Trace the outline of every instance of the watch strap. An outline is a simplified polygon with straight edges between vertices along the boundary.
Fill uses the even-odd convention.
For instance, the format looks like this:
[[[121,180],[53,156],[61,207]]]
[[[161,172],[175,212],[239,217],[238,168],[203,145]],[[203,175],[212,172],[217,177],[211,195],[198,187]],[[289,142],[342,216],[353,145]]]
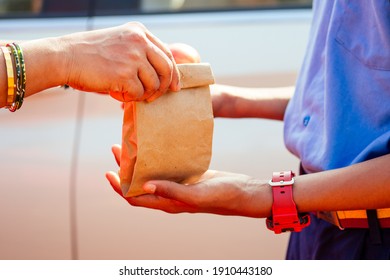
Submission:
[[[274,172],[272,178],[269,182],[272,188],[273,195],[272,216],[266,219],[266,223],[268,228],[278,234],[279,233],[290,231],[297,232],[301,231],[304,227],[308,226],[310,222],[310,216],[307,214],[299,214],[295,203],[293,199],[293,195],[294,173],[291,171],[284,171],[280,172]]]

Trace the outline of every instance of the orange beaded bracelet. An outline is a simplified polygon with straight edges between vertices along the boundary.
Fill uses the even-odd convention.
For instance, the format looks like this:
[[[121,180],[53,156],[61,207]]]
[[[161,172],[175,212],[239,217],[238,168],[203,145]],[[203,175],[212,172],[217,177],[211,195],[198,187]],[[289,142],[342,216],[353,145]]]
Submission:
[[[8,91],[7,92],[6,108],[10,108],[14,102],[15,96],[16,91],[15,90],[16,87],[14,73],[14,67],[15,69],[13,62],[11,58],[11,53],[9,49],[3,46],[1,46],[2,51],[4,55],[5,63],[6,67]]]

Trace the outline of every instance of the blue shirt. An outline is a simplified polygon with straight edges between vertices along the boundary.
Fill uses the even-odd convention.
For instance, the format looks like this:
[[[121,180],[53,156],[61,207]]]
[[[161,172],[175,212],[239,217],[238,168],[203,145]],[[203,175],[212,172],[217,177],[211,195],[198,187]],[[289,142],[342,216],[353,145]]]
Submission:
[[[337,1],[313,1],[313,22],[305,59],[296,86],[296,91],[288,106],[285,117],[285,142],[288,149],[299,157],[305,170],[310,173],[342,167],[390,153],[390,4],[388,0],[365,0]]]
[[[343,167],[384,155],[390,153],[390,4],[388,0],[321,0],[313,2],[313,16],[311,32],[306,54],[297,83],[295,93],[287,108],[285,116],[285,142],[288,149],[300,158],[304,170],[309,173]],[[371,244],[367,229],[350,229],[342,230],[324,221],[312,216],[313,221],[311,225],[300,233],[292,233],[287,254],[287,259],[390,259],[390,229],[381,229],[383,242],[381,246]]]

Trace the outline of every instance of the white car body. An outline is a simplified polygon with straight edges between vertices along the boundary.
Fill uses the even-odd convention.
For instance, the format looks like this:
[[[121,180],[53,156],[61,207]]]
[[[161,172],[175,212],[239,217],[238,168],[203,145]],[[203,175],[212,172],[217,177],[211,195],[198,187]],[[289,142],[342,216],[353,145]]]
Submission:
[[[154,210],[132,207],[112,190],[105,178],[105,171],[118,169],[110,150],[112,144],[121,142],[122,110],[120,104],[106,95],[78,92],[71,89],[54,88],[26,99],[21,110],[13,113],[1,109],[0,164],[1,183],[0,192],[0,259],[283,259],[289,234],[276,235],[266,229],[264,219],[197,214],[184,214],[172,215]],[[245,86],[280,86],[293,85],[304,55],[311,19],[311,9],[292,9],[170,14],[81,18],[46,18],[0,19],[0,32],[2,41],[25,40],[117,25],[130,21],[140,21],[165,43],[182,42],[194,46],[199,52],[203,61],[211,64],[217,83]],[[274,170],[298,170],[298,160],[287,151],[283,143],[283,122],[254,119],[216,119],[213,146],[212,169],[243,173],[268,180]]]

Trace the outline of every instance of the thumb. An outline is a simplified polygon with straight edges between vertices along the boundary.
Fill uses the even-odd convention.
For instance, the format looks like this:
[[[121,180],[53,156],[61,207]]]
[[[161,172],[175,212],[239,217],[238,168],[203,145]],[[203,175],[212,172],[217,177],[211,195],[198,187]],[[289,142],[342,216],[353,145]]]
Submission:
[[[117,144],[113,145],[111,149],[115,159],[118,166],[120,166],[121,154],[122,149],[121,145]]]
[[[186,185],[180,184],[170,181],[151,181],[144,183],[143,188],[145,192],[166,198],[184,202],[188,202],[190,197],[191,199],[193,192],[193,188]]]

